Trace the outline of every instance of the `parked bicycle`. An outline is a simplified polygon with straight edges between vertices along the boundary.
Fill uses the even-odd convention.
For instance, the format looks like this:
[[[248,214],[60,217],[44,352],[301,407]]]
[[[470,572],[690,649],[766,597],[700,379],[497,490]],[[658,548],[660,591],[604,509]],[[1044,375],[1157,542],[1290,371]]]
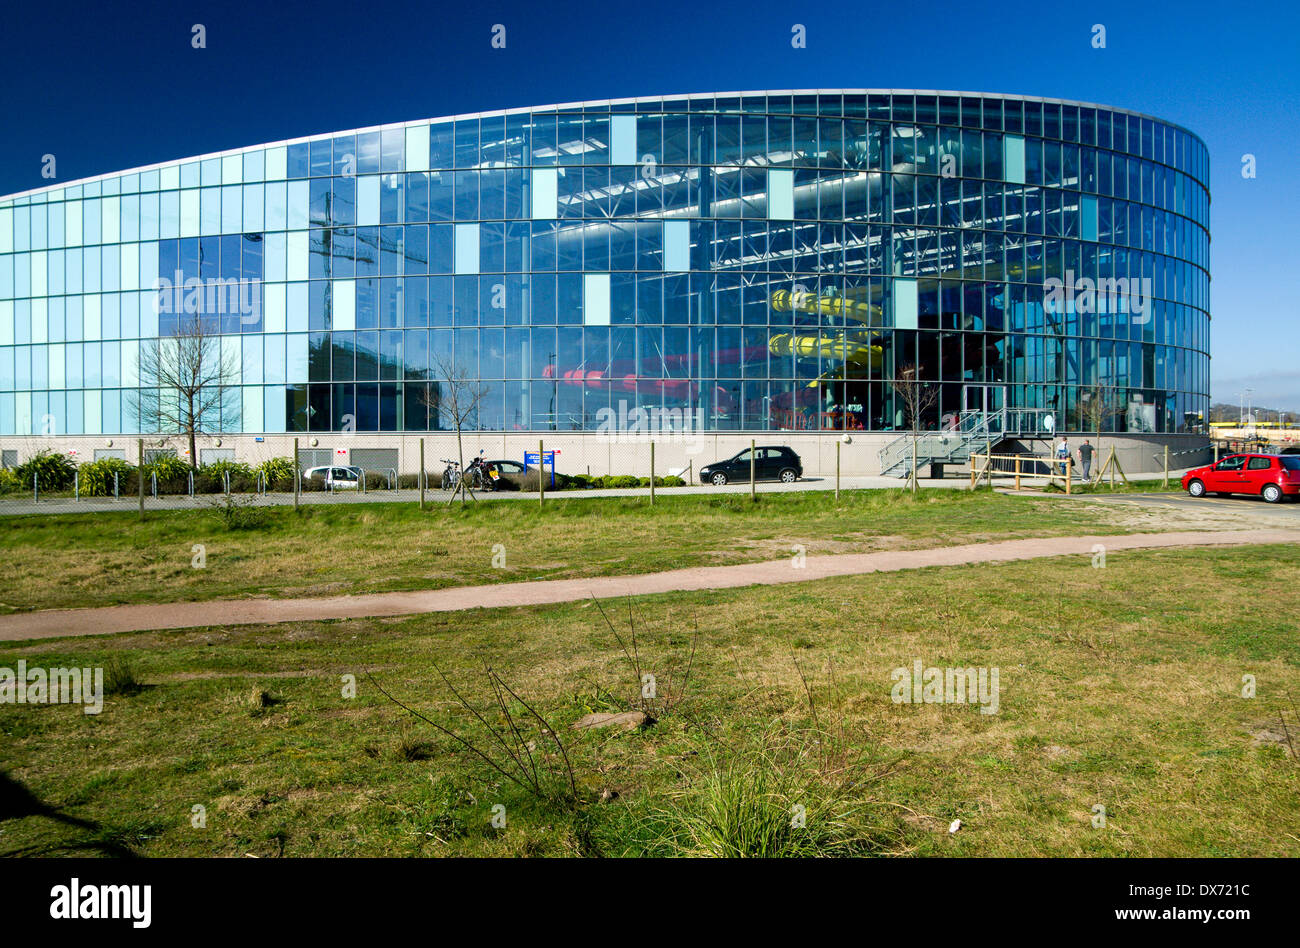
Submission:
[[[442,479],[441,488],[449,490],[453,490],[459,485],[461,477],[461,473],[459,469],[459,462],[451,459],[441,459],[447,465],[442,475]]]

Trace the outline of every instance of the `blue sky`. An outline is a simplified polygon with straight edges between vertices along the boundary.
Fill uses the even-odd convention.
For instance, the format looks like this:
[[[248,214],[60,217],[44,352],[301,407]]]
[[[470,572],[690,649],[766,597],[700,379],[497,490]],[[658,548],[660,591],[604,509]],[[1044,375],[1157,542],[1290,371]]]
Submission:
[[[1294,287],[1300,277],[1300,9],[1296,5],[1145,2],[1071,4],[940,2],[875,5],[827,0],[813,5],[757,0],[740,3],[463,3],[450,10],[442,4],[365,2],[138,2],[128,4],[22,4],[9,7],[0,41],[0,195],[50,184],[40,177],[42,155],[55,154],[59,181],[267,141],[439,115],[597,98],[746,89],[876,87],[1005,92],[1091,101],[1145,112],[1185,125],[1208,143],[1212,163],[1212,383],[1214,400],[1234,402],[1248,386],[1255,403],[1300,411],[1300,307]],[[191,48],[191,26],[206,26],[207,49]],[[807,49],[791,48],[791,26],[806,26]],[[490,48],[491,27],[506,26],[506,49]],[[1242,155],[1255,155],[1258,177],[1242,178]],[[1106,49],[1092,48],[1093,24],[1106,26]]]

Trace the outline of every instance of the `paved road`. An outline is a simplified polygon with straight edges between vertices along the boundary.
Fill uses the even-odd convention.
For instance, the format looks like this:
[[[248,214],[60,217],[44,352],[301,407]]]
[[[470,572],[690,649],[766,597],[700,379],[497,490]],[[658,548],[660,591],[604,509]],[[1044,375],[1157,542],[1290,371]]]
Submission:
[[[1085,494],[1071,495],[1071,499],[1151,510],[1171,511],[1208,518],[1235,518],[1245,522],[1287,529],[1300,529],[1300,503],[1293,501],[1271,504],[1256,496],[1207,497],[1195,498],[1181,491],[1133,494]]]
[[[831,577],[939,566],[996,562],[1071,555],[1092,556],[1098,543],[1109,552],[1145,548],[1273,543],[1300,543],[1300,530],[1238,530],[1027,539],[932,549],[807,557],[799,568],[793,559],[715,567],[702,567],[636,575],[512,583],[422,591],[289,599],[256,599],[118,606],[79,610],[55,610],[0,616],[0,640],[10,641],[155,630],[358,618],[548,604],[598,598],[809,581]]]
[[[73,499],[61,497],[33,501],[30,495],[0,497],[0,516],[39,513],[55,514],[131,510],[137,509],[138,497]],[[335,493],[310,492],[299,495],[302,504],[417,503],[419,492],[415,490],[371,490],[364,494],[353,489]],[[146,510],[204,509],[222,502],[221,495],[180,496],[164,495],[157,498],[146,497]],[[760,482],[756,489],[761,493],[777,493],[834,490],[834,477],[813,476],[792,484]],[[658,497],[667,497],[688,494],[744,494],[750,490],[748,482],[716,487],[696,484],[655,490]],[[555,491],[547,497],[570,499],[612,497],[649,497],[648,488]],[[842,490],[897,489],[905,485],[904,479],[873,476],[857,476],[841,478]],[[487,501],[538,501],[538,494],[513,491],[476,492],[477,498]],[[954,476],[941,479],[920,478],[920,485],[928,488],[969,489],[969,477]],[[293,504],[293,494],[250,495],[257,506],[280,506]],[[439,490],[426,491],[426,503],[446,503],[449,493]],[[1048,480],[1025,477],[1022,484],[1027,488],[1043,487]],[[1009,482],[999,480],[994,485],[1000,487]],[[1161,475],[1146,475],[1151,479]]]
[[[0,498],[0,516],[36,513],[76,513],[138,509],[138,497],[73,499],[61,497],[33,501],[30,496]],[[413,490],[370,490],[364,494],[355,490],[301,493],[300,498],[302,504],[352,504],[376,502],[417,504],[420,492]],[[157,498],[146,496],[146,510],[203,509],[223,502],[222,495],[164,495]],[[834,490],[834,478],[811,477],[792,484],[760,481],[756,489],[761,493],[777,493]],[[649,488],[548,491],[547,498],[579,499],[607,497],[649,497]],[[718,487],[699,485],[656,488],[657,498],[688,494],[745,494],[750,490],[748,482]],[[902,479],[874,477],[842,478],[841,485],[844,490],[898,488],[905,486]],[[537,492],[501,491],[478,491],[474,496],[485,501],[539,501]],[[257,506],[292,505],[294,497],[290,492],[263,495],[235,495],[241,498],[249,496]],[[921,478],[921,486],[960,489],[969,487],[969,480],[961,478],[929,479]],[[426,491],[426,504],[447,503],[450,493],[440,490]]]

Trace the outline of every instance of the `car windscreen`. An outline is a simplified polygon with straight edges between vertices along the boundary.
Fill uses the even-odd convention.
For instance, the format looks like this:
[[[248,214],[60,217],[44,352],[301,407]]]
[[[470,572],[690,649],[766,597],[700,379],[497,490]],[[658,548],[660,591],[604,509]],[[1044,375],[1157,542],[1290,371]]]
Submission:
[[[1294,471],[1300,471],[1300,455],[1286,455],[1279,458],[1284,469]]]

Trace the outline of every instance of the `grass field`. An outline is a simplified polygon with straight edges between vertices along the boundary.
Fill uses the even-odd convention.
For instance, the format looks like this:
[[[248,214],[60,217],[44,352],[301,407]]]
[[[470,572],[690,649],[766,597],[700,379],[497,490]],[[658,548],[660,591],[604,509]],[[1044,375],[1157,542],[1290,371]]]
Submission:
[[[143,686],[110,696],[98,717],[71,707],[0,706],[3,769],[52,810],[0,822],[0,855],[132,851],[149,855],[567,855],[788,854],[1293,856],[1300,852],[1300,767],[1295,703],[1300,699],[1300,547],[1286,546],[1111,553],[1102,569],[1083,557],[881,574],[804,584],[637,599],[635,650],[626,603],[589,604],[368,620],[71,639],[0,648],[0,665],[114,665]],[[969,704],[893,703],[891,669],[924,665],[999,668],[1000,698],[996,715]],[[642,730],[573,730],[587,712],[624,710],[639,704],[635,664],[656,677],[655,724]],[[947,510],[982,523],[998,509],[977,497]],[[467,741],[467,747],[385,699],[378,687]],[[1243,675],[1255,676],[1257,696],[1242,697]],[[346,675],[357,675],[356,697],[343,697]],[[204,808],[206,826],[192,826],[196,805]],[[494,697],[489,666],[507,692]]]
[[[839,502],[828,492],[768,494],[753,502],[746,495],[659,497],[653,509],[644,498],[550,499],[545,510],[520,501],[420,510],[408,504],[265,509],[249,512],[261,525],[229,530],[214,511],[157,511],[141,524],[131,512],[0,518],[0,612],[205,599],[362,593],[538,579],[576,578],[775,559],[791,555],[796,544],[811,554],[933,547],[952,543],[1098,532],[1127,533],[1123,512],[1105,507],[1002,495],[986,490],[972,492],[932,489],[914,496],[902,490],[846,492]],[[203,548],[204,568],[194,568],[198,545]],[[504,553],[504,566],[492,565],[497,552]]]

